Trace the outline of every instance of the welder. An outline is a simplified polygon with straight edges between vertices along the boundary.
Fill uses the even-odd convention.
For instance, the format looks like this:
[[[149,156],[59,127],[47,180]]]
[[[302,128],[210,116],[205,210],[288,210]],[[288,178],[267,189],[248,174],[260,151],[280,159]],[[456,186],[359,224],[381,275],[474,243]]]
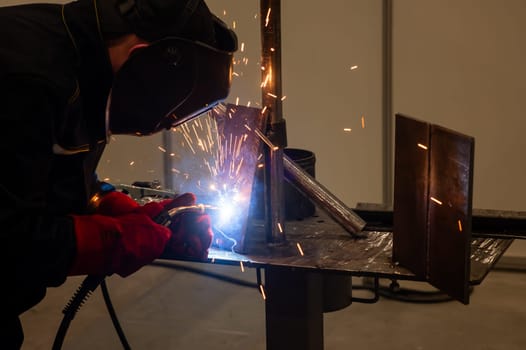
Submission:
[[[0,118],[2,134],[0,145],[2,168],[0,172],[0,247],[1,251],[0,344],[1,349],[21,348],[23,333],[19,316],[42,300],[48,287],[61,286],[68,276],[88,274],[128,276],[169,250],[198,259],[206,258],[211,239],[210,218],[204,213],[193,213],[174,220],[168,228],[154,221],[164,210],[195,203],[194,194],[184,194],[167,200],[141,205],[97,178],[96,168],[111,134],[149,135],[175,126],[207,110],[226,97],[230,87],[232,56],[237,48],[236,35],[211,12],[202,0],[80,0],[65,4],[30,4],[0,8]]]

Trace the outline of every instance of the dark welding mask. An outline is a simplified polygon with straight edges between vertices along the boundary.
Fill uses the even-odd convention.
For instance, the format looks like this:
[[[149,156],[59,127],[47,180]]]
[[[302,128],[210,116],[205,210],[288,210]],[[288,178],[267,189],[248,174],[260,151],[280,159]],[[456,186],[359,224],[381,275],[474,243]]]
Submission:
[[[145,27],[144,33],[137,33],[142,37],[152,41],[149,45],[134,50],[130,56],[116,74],[108,101],[106,115],[108,131],[113,134],[149,135],[178,125],[210,109],[227,97],[230,89],[233,66],[233,54],[237,49],[237,39],[235,34],[218,18],[209,13],[212,31],[207,30],[207,35],[213,32],[213,37],[202,40],[185,33],[185,28],[181,30],[182,35],[169,35],[175,31],[169,31],[167,36],[160,34],[161,38],[155,38],[154,34],[159,32]],[[185,16],[191,16],[193,9],[187,7]],[[203,2],[190,0],[189,2],[202,6]]]

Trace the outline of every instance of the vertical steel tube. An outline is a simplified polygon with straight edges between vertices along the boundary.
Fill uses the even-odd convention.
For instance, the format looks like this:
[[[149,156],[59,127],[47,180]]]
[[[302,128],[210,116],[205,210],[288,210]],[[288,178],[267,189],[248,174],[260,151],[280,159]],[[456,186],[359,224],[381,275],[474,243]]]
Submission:
[[[286,145],[286,131],[285,124],[282,114],[281,54],[281,7],[280,0],[260,0],[260,21],[262,50],[261,54],[262,80],[262,106],[269,114],[269,124],[267,130],[267,137],[279,148],[275,150],[267,149],[265,160],[265,206],[266,232],[267,242],[272,243],[284,242],[286,238],[284,227],[285,220],[283,190],[284,173],[283,166],[283,149]]]
[[[393,201],[394,156],[393,145],[394,147],[393,136],[393,119],[392,110],[393,106],[392,99],[393,92],[392,90],[393,60],[392,56],[393,50],[392,46],[393,42],[393,0],[383,0],[382,5],[383,12],[382,15],[382,49],[383,53],[382,66],[382,82],[383,88],[382,92],[383,138],[383,172],[384,176],[383,183],[383,202],[387,205],[392,205]]]

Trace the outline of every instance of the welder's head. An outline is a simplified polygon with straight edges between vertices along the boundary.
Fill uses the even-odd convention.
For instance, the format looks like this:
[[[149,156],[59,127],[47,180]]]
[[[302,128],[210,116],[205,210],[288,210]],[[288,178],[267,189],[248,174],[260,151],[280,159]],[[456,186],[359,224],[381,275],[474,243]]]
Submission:
[[[116,73],[107,108],[107,119],[109,131],[114,134],[130,134],[147,135],[176,126],[209,109],[227,97],[231,82],[233,53],[237,50],[237,39],[235,34],[219,19],[211,13],[203,0],[98,0],[97,4],[100,12],[100,24],[103,37],[110,41],[123,35],[133,33],[151,44],[132,51],[128,59]]]

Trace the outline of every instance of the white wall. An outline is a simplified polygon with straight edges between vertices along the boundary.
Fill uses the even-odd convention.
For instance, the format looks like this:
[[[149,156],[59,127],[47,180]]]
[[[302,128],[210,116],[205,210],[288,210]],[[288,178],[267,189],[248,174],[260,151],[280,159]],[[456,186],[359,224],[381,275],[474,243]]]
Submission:
[[[394,94],[395,110],[436,122],[474,136],[476,140],[475,152],[474,207],[526,210],[526,188],[523,181],[526,177],[526,167],[523,161],[523,153],[526,149],[525,127],[526,107],[526,39],[524,35],[526,31],[526,2],[521,0],[498,1],[494,0],[447,0],[435,1],[406,0],[395,3],[394,28]]]
[[[405,0],[394,2],[394,87],[394,112],[401,112],[452,128],[475,137],[474,208],[526,210],[526,167],[523,154],[526,150],[526,117],[526,20],[526,2],[522,0],[443,0],[439,1]],[[513,246],[511,252],[526,254],[526,243],[522,241]]]

